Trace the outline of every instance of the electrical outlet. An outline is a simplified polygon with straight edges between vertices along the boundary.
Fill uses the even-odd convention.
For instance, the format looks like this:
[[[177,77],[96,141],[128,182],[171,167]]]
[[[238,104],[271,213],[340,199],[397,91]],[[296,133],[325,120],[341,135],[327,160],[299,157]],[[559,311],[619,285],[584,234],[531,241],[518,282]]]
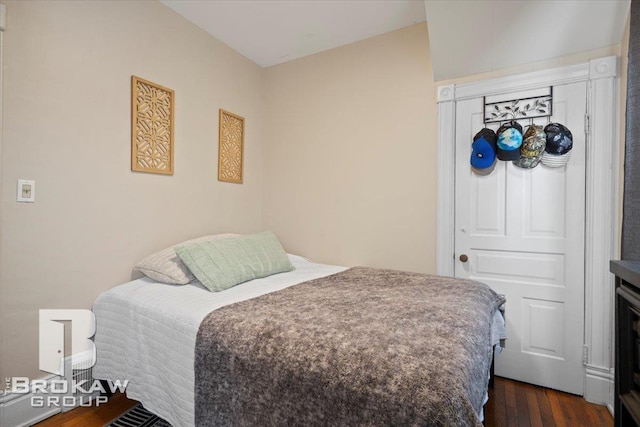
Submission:
[[[17,193],[17,202],[22,202],[31,203],[35,202],[35,180],[18,180]]]

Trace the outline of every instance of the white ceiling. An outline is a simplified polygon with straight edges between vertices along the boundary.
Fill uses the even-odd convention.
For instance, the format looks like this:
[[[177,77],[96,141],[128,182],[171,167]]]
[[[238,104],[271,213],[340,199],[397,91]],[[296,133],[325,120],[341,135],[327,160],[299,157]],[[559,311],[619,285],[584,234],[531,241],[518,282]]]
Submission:
[[[326,50],[425,21],[424,0],[248,0],[238,1],[228,0],[206,1],[182,0],[160,0],[166,5],[263,68]]]
[[[465,0],[450,1],[442,0],[426,0],[425,4],[435,80],[451,79],[559,57],[579,52],[611,46],[621,42],[631,0],[576,0],[515,1]]]
[[[208,0],[159,0],[166,5],[262,67],[270,66],[340,46],[427,20],[431,57],[436,81],[472,75],[540,61],[613,45],[621,42],[631,0]]]

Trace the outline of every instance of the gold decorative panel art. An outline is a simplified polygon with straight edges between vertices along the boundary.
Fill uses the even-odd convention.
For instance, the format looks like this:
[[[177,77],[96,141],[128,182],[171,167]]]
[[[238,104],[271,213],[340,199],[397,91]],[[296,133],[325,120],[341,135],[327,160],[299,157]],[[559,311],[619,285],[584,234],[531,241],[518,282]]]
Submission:
[[[132,141],[131,170],[138,171],[172,175],[174,164],[174,91],[138,77],[132,75]]]
[[[221,109],[219,111],[219,150],[218,177],[219,181],[235,183],[243,183],[243,152],[244,130],[244,118]]]

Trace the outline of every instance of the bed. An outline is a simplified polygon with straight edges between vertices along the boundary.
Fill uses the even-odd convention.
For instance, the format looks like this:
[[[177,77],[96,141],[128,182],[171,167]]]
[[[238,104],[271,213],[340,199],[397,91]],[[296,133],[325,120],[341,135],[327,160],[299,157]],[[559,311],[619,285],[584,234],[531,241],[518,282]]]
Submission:
[[[143,403],[146,408],[177,427],[199,425],[387,425],[391,424],[480,425],[494,347],[504,335],[504,323],[497,308],[505,301],[487,287],[476,282],[393,271],[316,264],[296,255],[287,255],[295,270],[246,282],[221,292],[210,292],[197,282],[181,286],[163,284],[145,277],[120,285],[100,295],[95,303],[97,361],[92,373],[96,379],[128,380],[127,396]],[[432,305],[409,304],[402,310],[390,307],[396,294],[419,301],[430,300]],[[425,280],[440,290],[427,298]],[[403,284],[417,280],[413,288]]]

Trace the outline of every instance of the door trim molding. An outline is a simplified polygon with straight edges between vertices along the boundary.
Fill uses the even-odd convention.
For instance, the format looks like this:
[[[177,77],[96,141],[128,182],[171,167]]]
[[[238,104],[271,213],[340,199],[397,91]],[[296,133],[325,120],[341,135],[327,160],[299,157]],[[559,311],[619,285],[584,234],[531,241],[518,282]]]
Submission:
[[[455,164],[455,143],[456,107],[453,98],[454,85],[438,88],[438,118],[437,163],[437,230],[436,266],[438,275],[454,276],[454,231],[455,199],[454,195],[455,187],[455,168],[451,166]],[[453,97],[445,102],[439,102],[443,92],[450,95]]]
[[[589,117],[589,132],[587,136],[586,160],[585,299],[585,333],[584,342],[589,351],[586,363],[591,368],[588,376],[585,368],[585,399],[599,404],[612,404],[609,397],[603,401],[604,393],[591,390],[602,390],[602,385],[591,384],[593,380],[602,381],[602,375],[596,379],[593,374],[594,368],[602,372],[611,370],[612,366],[611,350],[612,346],[613,278],[608,269],[609,260],[614,258],[619,241],[618,231],[618,186],[620,138],[619,131],[619,60],[617,56],[608,56],[580,64],[471,83],[442,85],[437,87],[438,119],[437,164],[437,229],[436,270],[439,275],[454,276],[455,178],[455,116],[456,102],[466,99],[583,81],[587,82],[587,113]]]

